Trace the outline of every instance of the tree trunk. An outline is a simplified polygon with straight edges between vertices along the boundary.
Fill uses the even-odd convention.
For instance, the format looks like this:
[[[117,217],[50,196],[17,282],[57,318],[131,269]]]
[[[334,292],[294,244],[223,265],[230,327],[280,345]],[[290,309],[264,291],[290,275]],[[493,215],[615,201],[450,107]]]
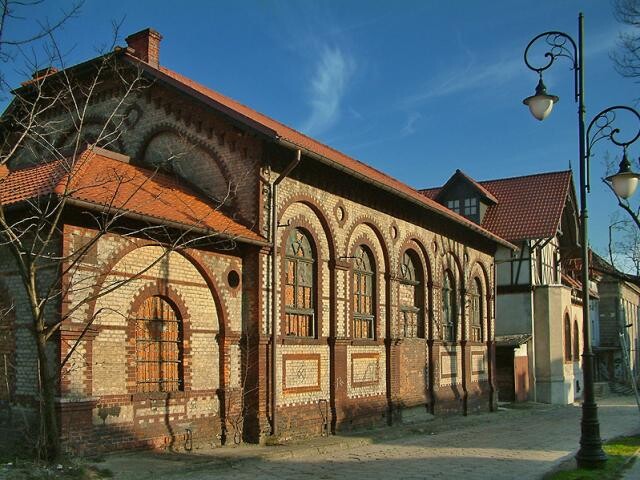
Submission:
[[[56,390],[54,379],[48,370],[49,364],[49,360],[47,356],[47,341],[43,332],[38,332],[36,341],[38,353],[38,373],[40,381],[40,420],[39,437],[38,441],[40,452],[43,458],[50,462],[57,460],[61,451],[60,439],[57,418],[55,402]]]

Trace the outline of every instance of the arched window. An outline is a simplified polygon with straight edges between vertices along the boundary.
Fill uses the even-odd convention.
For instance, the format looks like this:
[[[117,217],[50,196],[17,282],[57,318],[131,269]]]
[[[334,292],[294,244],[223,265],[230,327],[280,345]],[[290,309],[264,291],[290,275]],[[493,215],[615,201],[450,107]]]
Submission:
[[[152,296],[145,300],[136,313],[135,324],[136,358],[136,383],[138,392],[169,392],[183,389],[182,368],[182,322],[174,308],[160,296]]]
[[[573,361],[575,362],[579,362],[580,357],[579,340],[579,333],[578,324],[577,320],[574,320],[573,341]]]
[[[446,271],[444,275],[442,290],[443,315],[442,320],[442,337],[443,341],[456,342],[456,322],[457,308],[455,284],[451,272]]]
[[[564,323],[564,357],[566,362],[572,362],[572,353],[571,330],[571,324],[570,319],[568,314],[565,314]]]
[[[375,286],[375,268],[370,251],[365,247],[361,245],[356,250],[355,255],[353,277],[353,307],[354,311],[353,326],[353,338],[375,338],[374,290]]]
[[[299,229],[293,229],[287,241],[285,252],[285,314],[286,318],[285,327],[285,335],[305,337],[315,337],[315,312],[314,308],[315,284],[314,266],[315,262],[314,253],[308,235]]]
[[[484,314],[482,300],[482,287],[479,279],[475,278],[471,283],[470,296],[471,305],[470,332],[471,333],[470,340],[476,342],[482,342],[483,338],[482,331]]]
[[[400,332],[401,336],[409,338],[416,337],[424,337],[424,323],[423,278],[418,257],[415,252],[409,250],[404,253],[400,270],[401,275],[399,296],[400,310]]]

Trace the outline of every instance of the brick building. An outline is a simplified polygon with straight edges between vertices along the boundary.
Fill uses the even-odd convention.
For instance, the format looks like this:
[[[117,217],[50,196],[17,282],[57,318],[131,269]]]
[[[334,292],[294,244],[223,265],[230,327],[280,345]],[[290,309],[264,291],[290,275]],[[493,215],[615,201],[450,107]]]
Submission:
[[[517,252],[499,246],[496,256],[497,271],[496,326],[497,381],[501,400],[532,400],[549,403],[571,403],[581,395],[582,371],[580,360],[582,340],[582,316],[581,283],[570,274],[580,271],[573,268],[578,244],[578,220],[576,196],[571,171],[551,172],[533,175],[476,182],[458,169],[443,187],[424,190],[424,194],[474,221],[519,247]]]
[[[515,248],[499,236],[386,175],[159,64],[160,34],[148,29],[127,38],[128,47],[111,54],[121,68],[140,72],[151,84],[127,103],[122,129],[108,149],[91,148],[81,156],[80,187],[72,192],[57,247],[66,253],[87,244],[93,233],[82,213],[118,207],[129,223],[215,233],[216,243],[202,242],[174,251],[140,236],[133,238],[110,232],[93,245],[74,274],[88,285],[85,291],[99,292],[120,279],[136,277],[78,309],[86,293],[68,292],[61,301],[61,313],[74,311],[61,327],[56,358],[63,359],[78,342],[60,376],[58,405],[63,437],[71,446],[112,448],[205,442],[255,441],[274,433],[283,438],[320,434],[434,414],[463,414],[495,408],[494,302],[496,250]],[[7,395],[14,402],[27,406],[37,391],[34,351],[28,330],[28,313],[10,257],[2,255],[2,290],[5,301],[15,303],[16,313],[1,346],[12,358],[11,388]],[[28,149],[9,165],[2,187],[2,204],[19,206],[57,192],[56,164]],[[104,81],[91,108],[97,129],[118,98],[118,85]],[[57,144],[64,145],[66,132],[61,127]],[[85,139],[91,140],[94,126],[87,124]],[[80,76],[92,60],[74,70]]]

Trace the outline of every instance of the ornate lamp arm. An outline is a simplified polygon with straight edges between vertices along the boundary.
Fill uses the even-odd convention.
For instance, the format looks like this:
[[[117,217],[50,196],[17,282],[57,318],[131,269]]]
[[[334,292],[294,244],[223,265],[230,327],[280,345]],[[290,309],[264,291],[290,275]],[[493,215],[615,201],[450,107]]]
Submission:
[[[571,61],[574,72],[574,78],[575,100],[577,102],[580,94],[578,86],[578,74],[580,69],[578,59],[578,49],[576,44],[572,37],[563,32],[555,31],[548,31],[538,35],[531,40],[524,51],[524,61],[527,67],[537,73],[542,78],[542,72],[550,68],[556,59],[562,57],[569,59]],[[540,66],[534,66],[529,60],[529,55],[531,47],[537,43],[546,43],[548,50],[543,56],[548,60]]]
[[[587,188],[590,189],[590,170],[589,165],[592,148],[598,142],[604,139],[608,139],[617,146],[623,147],[623,162],[626,157],[626,153],[627,147],[636,141],[640,136],[640,114],[634,109],[630,107],[622,105],[617,105],[603,110],[592,119],[587,129],[586,134]],[[615,127],[617,113],[622,111],[632,113],[638,121],[638,128],[634,135],[626,137],[626,141],[619,138],[620,128]]]

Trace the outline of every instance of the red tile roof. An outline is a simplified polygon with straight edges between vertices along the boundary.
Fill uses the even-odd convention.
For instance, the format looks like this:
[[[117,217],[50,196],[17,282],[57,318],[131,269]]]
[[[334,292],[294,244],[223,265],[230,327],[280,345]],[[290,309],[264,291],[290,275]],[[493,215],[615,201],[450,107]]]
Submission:
[[[161,66],[157,68],[142,61],[125,51],[126,57],[159,79],[175,84],[195,96],[199,95],[214,103],[217,108],[234,116],[249,125],[257,128],[264,133],[270,134],[275,141],[281,140],[296,148],[300,148],[329,161],[336,167],[350,174],[400,195],[408,198],[415,203],[463,225],[500,244],[513,248],[513,245],[489,231],[419,193],[418,191],[370,166],[348,156],[303,134],[271,118],[167,68]]]
[[[266,240],[254,232],[227,217],[213,205],[202,200],[198,194],[168,175],[135,166],[87,149],[73,162],[63,159],[11,172],[0,184],[0,202],[5,206],[30,200],[43,195],[52,194],[91,204],[100,209],[107,207],[112,211],[122,211],[124,215],[137,214],[162,222],[167,221],[182,225],[186,228],[194,228],[218,233],[228,237],[265,244]]]
[[[498,203],[488,209],[482,223],[484,227],[502,237],[513,241],[554,237],[557,232],[561,222],[562,214],[572,183],[572,171],[559,171],[519,177],[478,182],[495,195]]]
[[[492,194],[497,203],[489,207],[482,223],[483,227],[501,237],[513,242],[528,239],[548,238],[554,236],[559,228],[565,203],[570,190],[572,175],[571,171],[560,171],[517,177],[476,182],[482,187]],[[421,190],[422,194],[429,198],[436,198],[442,189],[442,187]]]

